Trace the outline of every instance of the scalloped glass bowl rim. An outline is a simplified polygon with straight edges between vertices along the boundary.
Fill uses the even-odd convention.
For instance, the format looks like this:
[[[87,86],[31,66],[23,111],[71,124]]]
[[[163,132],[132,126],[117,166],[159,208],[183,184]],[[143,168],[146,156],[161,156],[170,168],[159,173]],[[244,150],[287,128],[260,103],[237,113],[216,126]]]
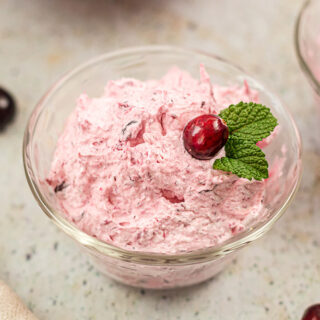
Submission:
[[[31,119],[36,118],[40,113],[47,100],[54,94],[56,90],[62,87],[65,82],[89,66],[123,55],[139,53],[166,51],[170,51],[178,53],[192,53],[203,55],[209,57],[234,68],[243,73],[247,74],[242,68],[238,67],[218,56],[201,51],[169,46],[146,46],[127,48],[104,54],[94,58],[84,63],[67,73],[54,84],[41,99],[33,111],[28,121],[24,136],[23,145],[23,164],[27,180],[33,194],[39,205],[46,215],[61,229],[67,234],[85,247],[97,253],[125,261],[149,265],[162,265],[166,264],[179,265],[211,261],[234,251],[257,239],[267,232],[282,215],[292,200],[298,188],[301,178],[301,142],[299,133],[293,120],[288,110],[286,110],[294,127],[299,148],[298,178],[288,197],[276,213],[259,227],[251,229],[237,235],[217,246],[209,247],[193,251],[176,254],[168,254],[126,250],[104,242],[93,237],[78,229],[59,214],[53,210],[45,200],[36,184],[32,179],[33,169],[28,163],[27,146],[30,140],[29,130]]]

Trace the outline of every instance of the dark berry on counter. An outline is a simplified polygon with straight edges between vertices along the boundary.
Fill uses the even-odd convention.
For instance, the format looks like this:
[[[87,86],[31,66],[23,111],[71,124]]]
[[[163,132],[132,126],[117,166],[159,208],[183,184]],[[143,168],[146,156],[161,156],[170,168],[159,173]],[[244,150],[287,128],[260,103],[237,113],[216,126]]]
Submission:
[[[0,89],[0,130],[3,130],[7,124],[8,125],[13,119],[16,111],[16,107],[15,102],[12,96],[5,90],[1,88]]]
[[[306,309],[306,310],[302,318],[302,320],[320,320],[320,304],[315,304]]]

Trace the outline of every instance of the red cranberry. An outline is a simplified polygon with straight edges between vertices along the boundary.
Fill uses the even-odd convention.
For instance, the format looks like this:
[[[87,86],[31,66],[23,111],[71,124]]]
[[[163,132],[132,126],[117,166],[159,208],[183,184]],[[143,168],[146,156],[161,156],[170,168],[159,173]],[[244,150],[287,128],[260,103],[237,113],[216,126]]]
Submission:
[[[188,122],[188,123],[184,129],[183,136],[184,145],[189,154],[198,159],[203,160],[207,160],[211,158],[224,146],[227,141],[229,132],[228,128],[224,120],[215,115],[208,114],[206,115],[202,115],[195,118]]]
[[[0,130],[4,129],[5,126],[13,120],[15,113],[15,103],[12,97],[8,92],[1,88],[0,89]]]
[[[310,306],[308,309],[307,308],[303,316],[302,320],[320,320],[320,304]]]

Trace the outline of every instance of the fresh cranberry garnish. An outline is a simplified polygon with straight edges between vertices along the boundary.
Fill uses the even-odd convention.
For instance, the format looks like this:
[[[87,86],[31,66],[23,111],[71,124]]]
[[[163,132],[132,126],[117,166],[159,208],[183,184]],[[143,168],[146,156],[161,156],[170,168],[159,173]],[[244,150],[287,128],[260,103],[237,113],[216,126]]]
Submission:
[[[229,131],[227,126],[224,120],[215,115],[208,114],[199,116],[189,121],[185,128],[183,133],[183,137],[184,145],[189,154],[198,159],[203,160],[207,160],[213,157],[226,143],[229,135]]]
[[[308,309],[307,308],[303,316],[302,320],[320,320],[320,304],[310,306]]]
[[[0,88],[0,130],[4,129],[5,126],[13,120],[15,113],[15,109],[16,109],[14,100],[10,94],[6,91],[4,89]]]

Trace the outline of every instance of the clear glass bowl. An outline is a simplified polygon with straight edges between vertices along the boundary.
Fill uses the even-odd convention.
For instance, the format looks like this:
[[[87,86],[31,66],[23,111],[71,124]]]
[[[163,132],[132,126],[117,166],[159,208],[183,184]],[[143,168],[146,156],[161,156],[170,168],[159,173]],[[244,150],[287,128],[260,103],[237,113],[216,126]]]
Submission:
[[[33,193],[41,208],[52,221],[89,253],[97,267],[105,274],[123,283],[134,286],[159,289],[186,286],[201,282],[221,271],[240,249],[265,234],[285,211],[297,189],[301,175],[301,146],[299,134],[292,118],[279,99],[259,82],[237,67],[218,57],[200,52],[165,46],[148,46],[150,47],[131,48],[103,55],[84,64],[67,74],[52,87],[44,96],[33,111],[25,132],[23,148],[24,165],[27,179]],[[195,251],[172,255],[143,252],[128,251],[103,242],[88,235],[66,220],[57,203],[54,192],[44,182],[48,173],[57,141],[64,127],[66,120],[75,107],[75,102],[80,93],[85,92],[90,96],[100,96],[106,83],[110,80],[125,77],[133,77],[143,80],[160,78],[171,67],[175,65],[190,72],[194,77],[199,78],[199,63],[204,64],[214,83],[222,85],[242,84],[245,79],[251,87],[259,91],[261,102],[271,107],[272,111],[279,121],[280,127],[278,134],[270,145],[264,149],[270,165],[274,165],[282,154],[281,150],[285,150],[283,157],[283,173],[278,179],[268,179],[266,186],[266,194],[265,205],[267,209],[267,215],[265,219],[252,225],[244,232],[220,245]]]
[[[320,0],[307,0],[302,7],[296,22],[295,35],[295,44],[297,56],[301,67],[307,78],[315,91],[320,103]]]

